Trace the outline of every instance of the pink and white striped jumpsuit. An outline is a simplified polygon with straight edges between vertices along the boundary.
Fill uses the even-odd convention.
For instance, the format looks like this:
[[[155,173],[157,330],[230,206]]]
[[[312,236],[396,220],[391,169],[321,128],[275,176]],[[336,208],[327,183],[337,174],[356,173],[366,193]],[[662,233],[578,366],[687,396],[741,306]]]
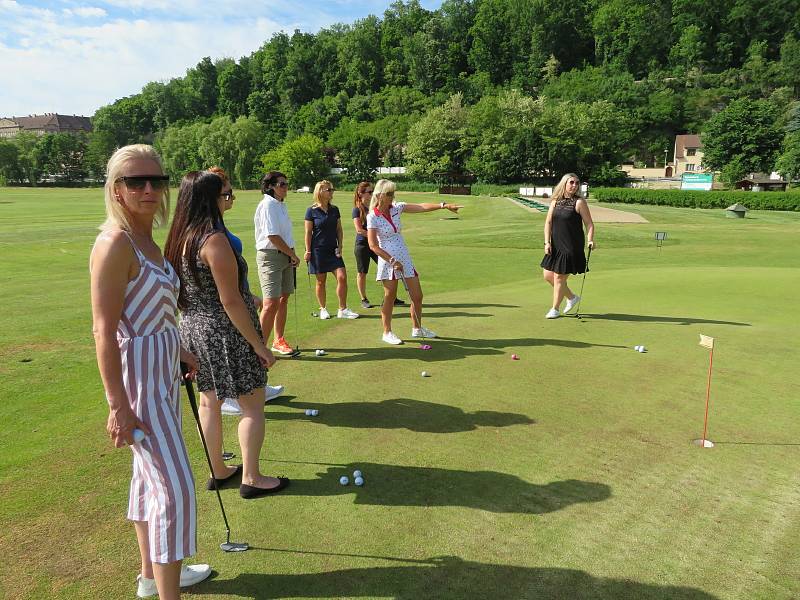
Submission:
[[[151,561],[160,564],[177,561],[196,553],[196,504],[194,480],[181,430],[179,353],[180,341],[176,320],[177,298],[180,281],[175,271],[165,258],[162,267],[147,259],[131,240],[140,266],[139,275],[127,285],[122,316],[116,330],[122,363],[123,383],[133,410],[152,432],[142,442],[133,445],[133,475],[131,481],[127,519],[148,522]]]

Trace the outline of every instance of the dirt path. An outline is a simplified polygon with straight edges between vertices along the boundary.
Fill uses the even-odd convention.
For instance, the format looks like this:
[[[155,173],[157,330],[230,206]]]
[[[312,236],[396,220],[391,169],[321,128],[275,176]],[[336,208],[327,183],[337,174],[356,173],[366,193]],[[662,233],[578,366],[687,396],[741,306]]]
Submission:
[[[647,219],[636,213],[603,207],[590,203],[590,208],[593,221],[607,223],[648,223]],[[507,198],[512,202],[525,210],[538,214],[546,214],[525,205],[512,198]],[[547,204],[549,200],[536,198],[535,200],[540,203]]]

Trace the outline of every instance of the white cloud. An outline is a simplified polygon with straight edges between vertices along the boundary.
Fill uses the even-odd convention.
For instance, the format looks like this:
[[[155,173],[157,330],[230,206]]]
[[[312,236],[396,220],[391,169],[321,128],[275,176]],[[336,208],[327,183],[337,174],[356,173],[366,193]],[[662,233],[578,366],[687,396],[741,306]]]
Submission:
[[[70,9],[66,8],[61,11],[66,17],[73,16],[88,18],[101,18],[107,16],[107,12],[103,9],[98,7],[76,7],[78,8]]]

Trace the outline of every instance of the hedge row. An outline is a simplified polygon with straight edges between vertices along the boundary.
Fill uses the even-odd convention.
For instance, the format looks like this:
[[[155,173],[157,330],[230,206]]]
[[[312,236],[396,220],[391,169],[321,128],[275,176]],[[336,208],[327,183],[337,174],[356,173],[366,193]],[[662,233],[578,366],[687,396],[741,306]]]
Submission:
[[[725,208],[736,203],[743,204],[747,209],[766,210],[800,211],[800,192],[757,192],[735,191],[702,191],[656,190],[624,188],[591,188],[591,196],[598,201],[633,204],[658,205],[695,208]]]

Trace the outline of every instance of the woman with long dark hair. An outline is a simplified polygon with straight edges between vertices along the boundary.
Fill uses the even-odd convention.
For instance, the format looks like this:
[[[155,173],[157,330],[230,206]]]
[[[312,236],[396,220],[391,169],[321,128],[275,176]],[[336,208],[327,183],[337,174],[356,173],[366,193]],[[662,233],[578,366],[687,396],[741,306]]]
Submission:
[[[284,489],[289,479],[268,477],[260,474],[259,457],[264,438],[264,387],[266,383],[265,369],[273,365],[276,360],[263,341],[253,298],[246,285],[247,262],[235,252],[227,235],[220,206],[224,203],[222,178],[212,172],[193,172],[186,175],[181,183],[177,206],[165,247],[165,254],[175,265],[181,280],[178,305],[182,313],[180,329],[183,342],[198,358],[197,386],[200,393],[200,416],[213,467],[212,477],[221,485],[237,482],[241,474],[240,495],[247,500]],[[222,422],[220,409],[223,398],[237,398],[242,411],[238,432],[243,464],[233,467],[226,466],[222,457]],[[207,489],[214,489],[214,481],[208,480]]]
[[[553,192],[544,227],[544,248],[545,254],[540,265],[543,270],[543,277],[553,288],[552,308],[546,313],[545,318],[550,319],[558,318],[561,314],[559,310],[562,299],[567,298],[564,314],[568,313],[580,302],[580,297],[568,287],[567,280],[570,274],[577,274],[586,272],[587,262],[584,252],[585,238],[583,228],[586,228],[587,245],[590,249],[594,249],[594,225],[588,205],[584,199],[579,196],[580,180],[573,172],[563,176]]]

